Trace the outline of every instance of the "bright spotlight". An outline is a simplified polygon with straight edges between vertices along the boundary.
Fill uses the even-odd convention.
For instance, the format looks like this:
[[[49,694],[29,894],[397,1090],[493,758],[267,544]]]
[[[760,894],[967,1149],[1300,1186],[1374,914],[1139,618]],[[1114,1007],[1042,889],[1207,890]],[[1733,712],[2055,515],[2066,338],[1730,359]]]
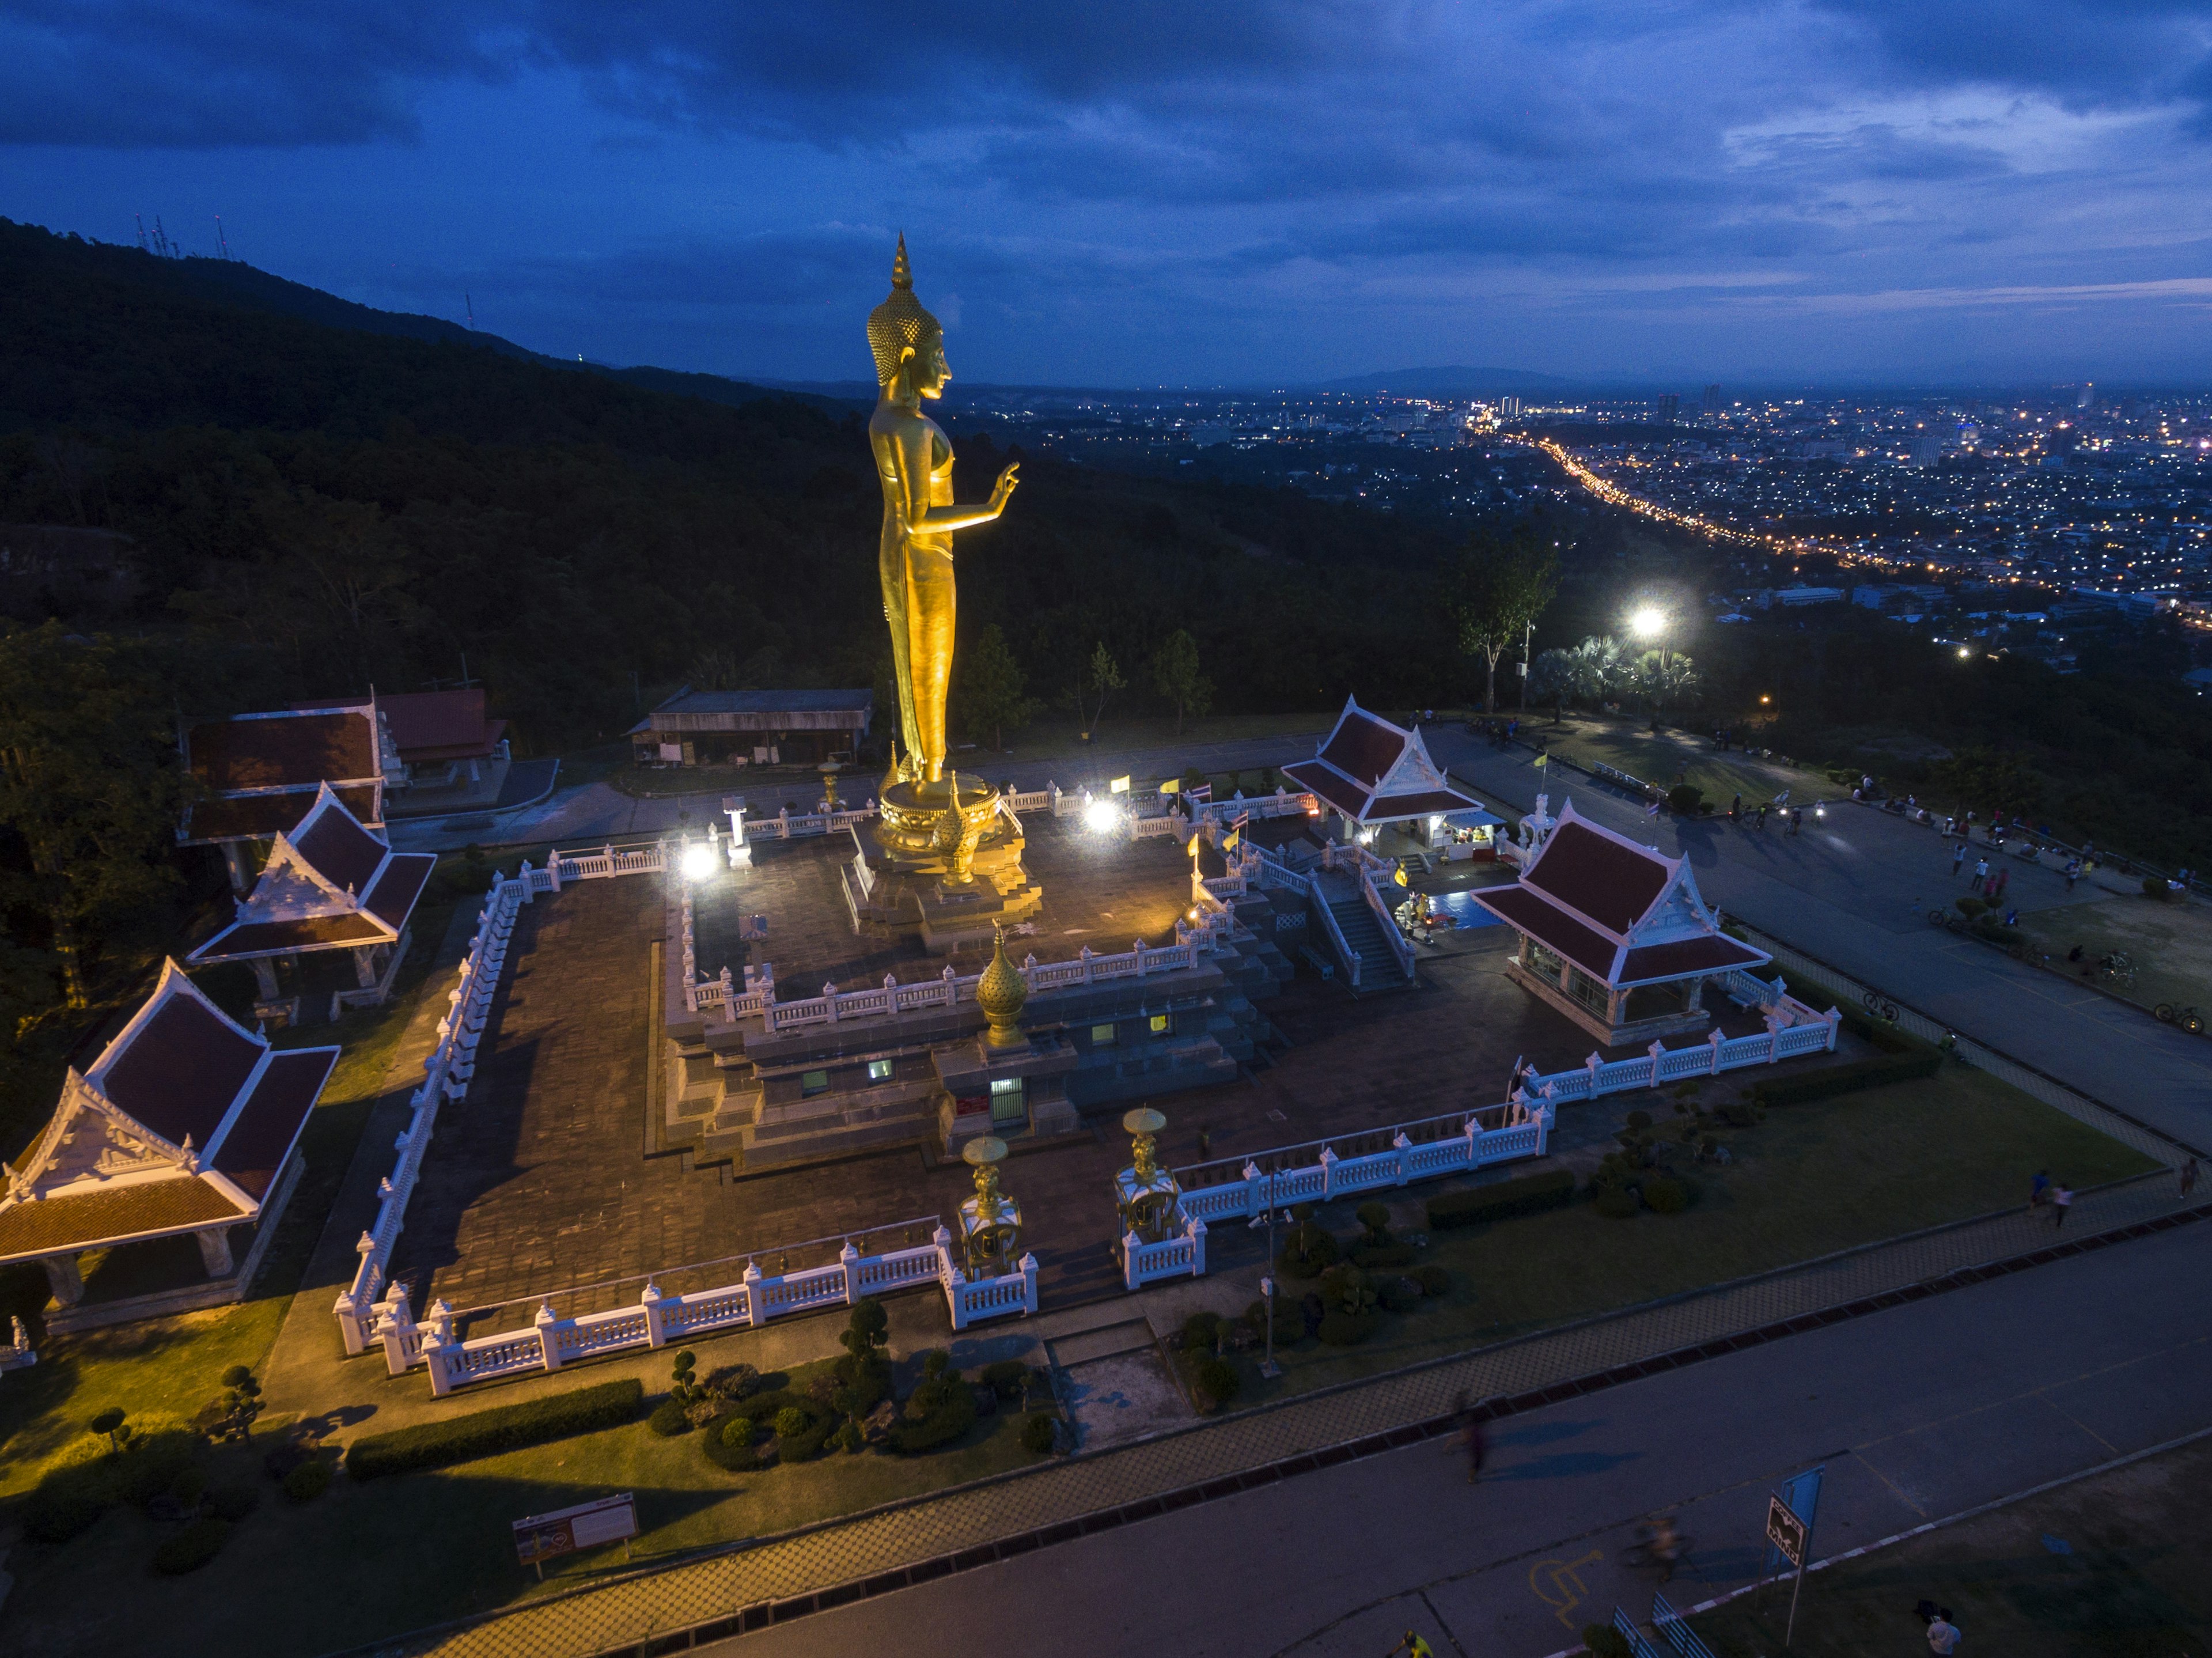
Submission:
[[[1958,650],[1957,654],[1962,659],[1971,659],[1973,653],[1971,647],[1960,646]]]
[[[1634,613],[1631,619],[1632,629],[1640,638],[1650,639],[1657,637],[1665,629],[1668,619],[1664,613],[1655,607],[1645,607]]]
[[[1083,820],[1085,827],[1095,833],[1107,833],[1114,828],[1119,817],[1117,811],[1109,801],[1101,799],[1091,801],[1084,809]]]
[[[686,848],[681,860],[682,873],[688,880],[696,881],[706,879],[714,872],[716,858],[714,849],[707,844],[693,844]]]

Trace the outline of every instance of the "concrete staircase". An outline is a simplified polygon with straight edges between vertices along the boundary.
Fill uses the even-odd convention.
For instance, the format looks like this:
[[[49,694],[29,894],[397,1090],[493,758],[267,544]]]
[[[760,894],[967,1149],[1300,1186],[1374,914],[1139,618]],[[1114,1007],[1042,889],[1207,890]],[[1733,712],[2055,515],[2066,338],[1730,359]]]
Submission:
[[[1349,949],[1362,958],[1358,988],[1362,993],[1404,987],[1413,982],[1411,976],[1402,972],[1378,920],[1362,896],[1331,900],[1328,907]],[[1349,961],[1342,963],[1348,976]]]

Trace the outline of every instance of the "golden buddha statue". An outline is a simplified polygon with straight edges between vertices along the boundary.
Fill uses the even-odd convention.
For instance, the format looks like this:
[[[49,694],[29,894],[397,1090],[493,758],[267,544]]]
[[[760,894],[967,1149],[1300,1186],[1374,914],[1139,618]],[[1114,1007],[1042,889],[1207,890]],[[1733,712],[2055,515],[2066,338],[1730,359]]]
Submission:
[[[940,427],[920,411],[921,400],[939,398],[950,378],[940,324],[915,300],[902,233],[896,252],[891,293],[868,317],[867,333],[882,392],[868,427],[884,502],[879,560],[884,606],[891,636],[904,756],[896,765],[897,778],[938,793],[947,754],[946,703],[953,653],[956,602],[951,536],[955,531],[997,519],[1017,483],[1015,464],[1003,468],[987,505],[962,508],[953,504],[951,445]]]

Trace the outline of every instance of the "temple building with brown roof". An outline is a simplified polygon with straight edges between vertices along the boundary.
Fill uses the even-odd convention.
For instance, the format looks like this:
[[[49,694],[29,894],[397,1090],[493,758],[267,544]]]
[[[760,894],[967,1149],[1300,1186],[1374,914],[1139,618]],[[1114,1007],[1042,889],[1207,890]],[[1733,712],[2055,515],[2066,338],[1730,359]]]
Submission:
[[[345,705],[246,714],[191,722],[179,737],[185,763],[200,790],[177,834],[184,845],[219,845],[227,855],[234,889],[243,893],[252,878],[251,850],[295,824],[322,786],[332,788],[357,822],[379,828],[384,822],[384,788],[402,775],[402,763],[374,697]]]
[[[478,686],[409,693],[380,693],[372,699],[398,762],[397,774],[386,771],[387,804],[396,816],[425,816],[489,806],[498,799],[513,762],[507,720],[489,716],[485,691]],[[339,701],[295,704],[302,712],[318,712],[353,706]]]
[[[231,1229],[255,1225],[257,1240],[267,1237],[298,1176],[298,1139],[339,1055],[335,1046],[280,1051],[222,1012],[170,960],[154,993],[86,1071],[70,1069],[53,1117],[21,1157],[7,1167],[5,1194],[0,1194],[0,1264],[35,1259],[46,1268],[59,1311],[49,1315],[48,1328],[66,1328],[84,1291],[80,1255],[187,1234],[196,1237],[209,1279],[239,1279],[215,1299],[242,1299],[258,1248],[242,1272],[233,1258]]]
[[[333,1017],[342,996],[348,1002],[374,1005],[383,1001],[408,945],[408,923],[435,864],[434,854],[392,853],[384,836],[363,825],[327,783],[319,788],[305,816],[276,837],[249,897],[234,900],[235,915],[229,923],[187,955],[193,966],[244,961],[254,969],[261,999],[256,1011],[265,1018],[281,1012],[297,1023],[300,1011],[300,990],[284,999],[277,964],[289,963],[296,985],[303,957],[342,950],[351,952],[356,987],[333,993]]]
[[[1516,883],[1472,890],[1469,896],[1520,934],[1520,948],[1507,970],[1516,981],[1611,1046],[1638,1042],[1710,1023],[1702,999],[1708,981],[1766,963],[1769,955],[1722,932],[1717,916],[1698,893],[1686,859],[1670,859],[1579,817],[1569,800]]]
[[[1361,708],[1349,696],[1337,722],[1313,760],[1292,763],[1282,768],[1295,785],[1313,793],[1347,826],[1347,835],[1371,841],[1381,829],[1398,827],[1419,847],[1444,847],[1456,835],[1478,837],[1487,852],[1492,831],[1503,821],[1455,785],[1431,757],[1418,728],[1401,727]]]

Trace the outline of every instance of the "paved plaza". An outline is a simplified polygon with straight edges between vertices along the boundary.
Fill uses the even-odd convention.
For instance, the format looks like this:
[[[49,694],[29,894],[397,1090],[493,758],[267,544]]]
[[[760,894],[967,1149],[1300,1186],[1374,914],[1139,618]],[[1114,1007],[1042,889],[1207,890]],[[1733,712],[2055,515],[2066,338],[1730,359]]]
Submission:
[[[400,1242],[395,1271],[411,1283],[418,1308],[441,1297],[457,1309],[486,1309],[477,1333],[526,1321],[543,1295],[569,1315],[634,1300],[648,1273],[670,1292],[733,1281],[747,1252],[763,1252],[768,1271],[827,1258],[841,1234],[953,1213],[972,1188],[963,1165],[940,1166],[912,1145],[817,1167],[734,1177],[726,1163],[694,1167],[688,1154],[644,1155],[651,952],[664,913],[656,878],[578,883],[522,910],[493,1023],[467,1099],[443,1115]],[[1424,958],[1416,988],[1364,998],[1303,975],[1266,1010],[1291,1045],[1273,1064],[1237,1082],[1164,1096],[1163,1159],[1173,1167],[1211,1157],[1224,1158],[1502,1102],[1516,1059],[1553,1071],[1578,1064],[1593,1049],[1590,1036],[1503,976],[1514,935],[1497,926],[1450,934]],[[1006,1186],[1023,1202],[1048,1307],[1119,1291],[1110,1181],[1129,1157],[1114,1112],[1085,1133],[1023,1149],[1005,1169]],[[1119,864],[1150,879],[1158,849],[1145,844],[1095,854],[1076,845],[1073,856],[1094,859],[1093,902],[1117,890]],[[1756,1019],[1723,1003],[1723,1028],[1732,1035],[1758,1028]],[[783,1259],[783,1247],[826,1237],[827,1250]],[[1216,1252],[1244,1248],[1241,1236],[1224,1236]],[[821,863],[793,857],[787,868],[819,871]]]

